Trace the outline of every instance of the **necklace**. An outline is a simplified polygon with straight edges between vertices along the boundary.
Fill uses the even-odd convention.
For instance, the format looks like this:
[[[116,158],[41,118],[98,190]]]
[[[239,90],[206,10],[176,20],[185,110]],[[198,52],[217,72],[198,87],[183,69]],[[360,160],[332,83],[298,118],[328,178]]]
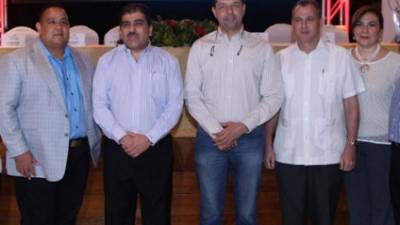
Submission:
[[[219,32],[217,29],[216,34],[214,40],[214,42],[210,49],[210,54],[209,52],[210,57],[214,57],[215,47],[219,33]],[[241,44],[239,49],[238,50],[236,54],[238,56],[240,55],[243,48],[243,44],[242,41],[243,37],[244,29],[243,29],[240,34],[240,40]]]
[[[370,55],[366,57],[362,57],[359,51],[359,49],[357,46],[355,49],[355,54],[359,61],[360,61],[361,65],[359,68],[362,73],[364,74],[369,71],[370,67],[369,65],[372,60],[376,58],[379,53],[381,48],[380,44],[379,43],[376,47],[374,52]]]

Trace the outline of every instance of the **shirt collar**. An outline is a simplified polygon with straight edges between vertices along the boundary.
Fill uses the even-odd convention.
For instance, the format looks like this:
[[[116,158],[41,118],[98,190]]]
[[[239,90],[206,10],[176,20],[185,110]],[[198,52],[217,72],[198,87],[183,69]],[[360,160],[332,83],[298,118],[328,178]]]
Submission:
[[[222,31],[220,27],[218,27],[216,35],[218,36],[218,40],[219,39],[227,41],[231,41],[238,42],[242,41],[243,38],[244,40],[245,31],[243,27],[244,26],[242,26],[239,32],[238,32],[232,36],[230,40],[229,39],[227,35]]]
[[[143,54],[145,54],[151,51],[152,47],[151,42],[150,40],[147,46],[146,46],[142,53]],[[124,52],[127,53],[131,54],[131,50],[127,47],[125,46],[127,45],[123,44],[121,46]]]
[[[42,51],[43,52],[45,53],[48,58],[50,58],[59,59],[53,55],[45,46],[41,40],[39,40],[39,47]],[[71,57],[71,50],[69,46],[65,46],[67,47],[64,50],[63,60],[64,59],[65,59],[69,57]]]
[[[327,43],[320,38],[317,45],[315,49],[310,52],[310,54],[314,52],[317,52],[325,50],[328,51],[328,47]],[[295,50],[299,52],[303,52],[299,47],[297,41],[295,44]]]

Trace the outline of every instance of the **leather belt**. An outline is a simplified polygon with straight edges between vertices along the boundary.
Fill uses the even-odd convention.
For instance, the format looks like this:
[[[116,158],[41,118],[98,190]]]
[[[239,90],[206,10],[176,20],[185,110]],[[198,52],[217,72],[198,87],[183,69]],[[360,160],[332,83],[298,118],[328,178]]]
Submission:
[[[69,148],[76,148],[81,146],[87,143],[88,143],[88,141],[87,137],[83,137],[81,138],[71,139],[69,142]]]

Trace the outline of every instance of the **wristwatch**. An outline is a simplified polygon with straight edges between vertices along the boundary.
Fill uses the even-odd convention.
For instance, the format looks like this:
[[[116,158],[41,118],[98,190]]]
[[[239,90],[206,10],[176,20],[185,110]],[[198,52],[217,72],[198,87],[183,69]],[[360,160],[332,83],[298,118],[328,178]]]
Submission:
[[[347,143],[353,146],[355,146],[357,144],[357,140],[353,138],[347,138]]]

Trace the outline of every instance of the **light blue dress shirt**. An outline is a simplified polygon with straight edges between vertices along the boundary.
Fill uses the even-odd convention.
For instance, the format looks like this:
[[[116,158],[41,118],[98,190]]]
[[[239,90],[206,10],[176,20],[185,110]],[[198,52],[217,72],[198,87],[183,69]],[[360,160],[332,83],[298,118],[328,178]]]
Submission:
[[[83,100],[81,78],[80,80],[81,75],[75,64],[70,48],[68,47],[65,48],[63,59],[59,59],[52,55],[44,45],[40,41],[40,46],[42,50],[46,54],[51,65],[57,77],[58,82],[63,96],[68,113],[69,123],[69,127],[70,139],[73,139],[87,136],[86,129],[86,125],[85,112]]]
[[[178,60],[167,52],[160,48],[149,45],[141,54],[139,59],[135,60],[132,55],[130,50],[123,45],[120,45],[102,56],[98,62],[93,83],[93,93],[94,115],[95,120],[102,129],[104,134],[118,143],[121,138],[129,131],[145,135],[150,141],[153,144],[169,133],[179,120],[183,105],[183,83]]]

